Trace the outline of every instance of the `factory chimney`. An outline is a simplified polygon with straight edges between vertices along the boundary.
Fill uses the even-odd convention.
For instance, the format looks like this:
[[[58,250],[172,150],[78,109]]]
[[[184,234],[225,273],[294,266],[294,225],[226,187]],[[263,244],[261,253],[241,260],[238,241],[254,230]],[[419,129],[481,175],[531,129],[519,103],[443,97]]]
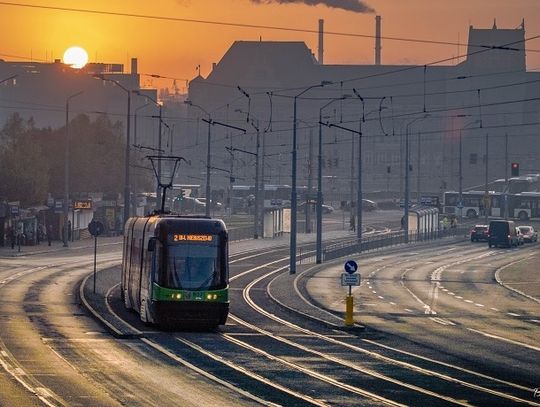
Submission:
[[[318,61],[321,66],[324,62],[324,58],[323,56],[324,52],[323,45],[324,25],[324,21],[323,19],[319,19],[319,29],[318,33],[319,37],[318,38]]]
[[[375,37],[376,35],[375,44],[375,65],[381,65],[381,16],[376,16],[376,30]]]

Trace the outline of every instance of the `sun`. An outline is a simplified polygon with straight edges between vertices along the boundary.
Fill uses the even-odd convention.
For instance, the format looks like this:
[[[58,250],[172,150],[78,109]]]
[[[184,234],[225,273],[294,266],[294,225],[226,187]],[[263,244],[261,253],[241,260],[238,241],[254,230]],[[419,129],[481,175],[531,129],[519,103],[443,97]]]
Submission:
[[[86,51],[82,48],[77,46],[69,47],[64,53],[63,58],[63,63],[77,69],[83,68],[88,62],[88,55]]]

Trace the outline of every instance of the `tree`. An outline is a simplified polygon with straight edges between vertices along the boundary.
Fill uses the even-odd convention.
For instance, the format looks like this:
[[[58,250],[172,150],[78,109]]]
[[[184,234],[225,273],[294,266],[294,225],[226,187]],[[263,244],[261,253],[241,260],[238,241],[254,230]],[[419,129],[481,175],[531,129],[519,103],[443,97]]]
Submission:
[[[49,180],[49,169],[48,162],[45,158],[39,144],[35,142],[37,137],[41,137],[41,133],[48,131],[35,129],[32,119],[25,121],[17,113],[9,118],[0,135],[2,142],[0,149],[0,195],[10,200],[20,201],[22,206],[28,206],[43,203],[47,195]]]

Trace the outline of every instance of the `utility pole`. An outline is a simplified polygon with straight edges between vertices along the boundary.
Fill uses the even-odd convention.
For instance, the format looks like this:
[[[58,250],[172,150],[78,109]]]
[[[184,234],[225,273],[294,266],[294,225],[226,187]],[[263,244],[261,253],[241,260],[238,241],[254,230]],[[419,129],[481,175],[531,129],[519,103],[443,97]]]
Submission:
[[[489,223],[488,222],[488,214],[490,203],[489,199],[488,182],[488,162],[489,142],[488,133],[486,133],[485,140],[485,189],[484,202],[485,224]]]
[[[311,216],[311,212],[312,212],[310,204],[311,203],[313,178],[313,130],[310,126],[309,133],[309,148],[308,171],[308,194],[306,202],[306,233],[312,233]]]
[[[509,164],[508,149],[508,135],[509,134],[505,133],[505,186],[506,186],[508,185],[508,168]],[[504,194],[504,216],[507,221],[509,216],[508,205],[508,192],[506,188],[506,187],[505,187]]]

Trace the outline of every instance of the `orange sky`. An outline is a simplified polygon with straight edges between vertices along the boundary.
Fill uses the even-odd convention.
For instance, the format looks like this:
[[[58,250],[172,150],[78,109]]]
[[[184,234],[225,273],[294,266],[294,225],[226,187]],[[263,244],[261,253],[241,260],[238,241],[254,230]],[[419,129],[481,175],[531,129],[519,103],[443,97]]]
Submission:
[[[139,72],[172,77],[192,79],[196,74],[196,66],[200,64],[203,77],[209,73],[212,62],[218,62],[234,40],[286,40],[303,41],[317,54],[317,34],[160,20],[41,9],[7,5],[15,2],[0,2],[0,58],[10,61],[28,60],[32,57],[39,61],[61,58],[65,49],[73,45],[79,45],[88,51],[91,62],[126,63],[132,57],[139,57]],[[114,12],[167,17],[316,30],[319,18],[325,19],[325,31],[373,35],[375,14],[364,14],[327,7],[323,5],[281,4],[271,0],[260,0],[256,3],[250,0],[102,0],[84,1],[62,0],[20,0],[17,4],[87,9]],[[364,2],[376,10],[376,14],[382,16],[382,36],[413,38],[451,42],[466,42],[469,24],[482,29],[491,27],[495,17],[499,28],[517,28],[525,17],[526,37],[540,35],[540,0],[368,0]],[[454,56],[458,53],[457,45],[435,45],[383,40],[382,62],[390,64],[414,63],[422,64]],[[325,63],[338,64],[372,64],[374,59],[374,39],[326,35],[325,40]],[[540,39],[527,42],[528,70],[540,69]],[[168,83],[156,83],[143,76],[143,85],[164,87]]]

